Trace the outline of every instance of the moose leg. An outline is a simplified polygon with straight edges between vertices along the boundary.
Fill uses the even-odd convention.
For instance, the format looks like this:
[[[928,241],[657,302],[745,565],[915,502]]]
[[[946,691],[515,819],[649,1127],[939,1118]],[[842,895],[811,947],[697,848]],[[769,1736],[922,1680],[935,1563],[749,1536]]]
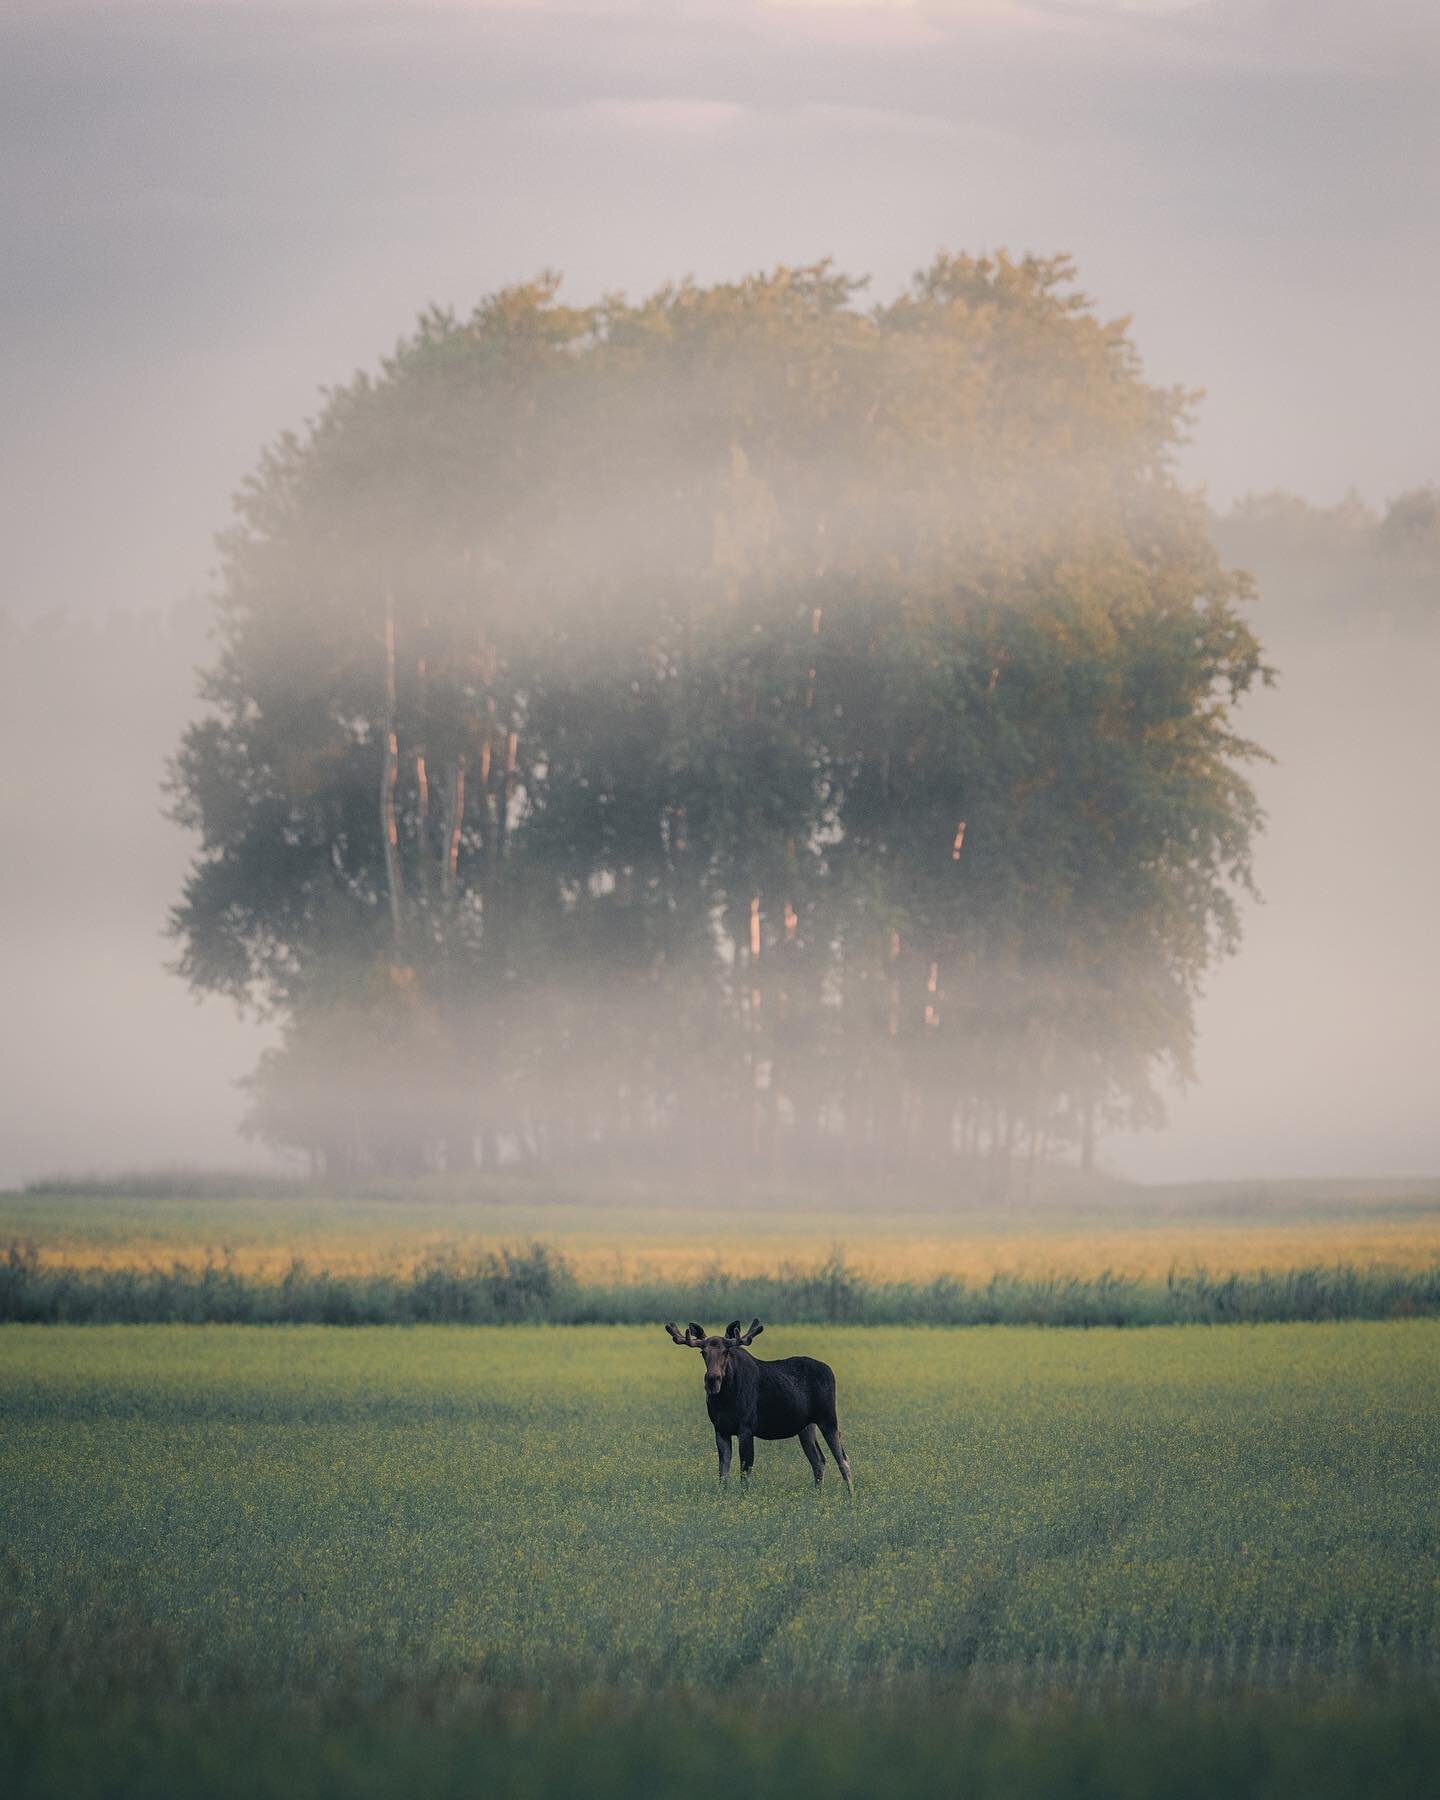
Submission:
[[[719,1466],[719,1478],[722,1483],[726,1481],[730,1469],[732,1457],[732,1441],[730,1435],[722,1433],[717,1427],[715,1434]]]
[[[849,1493],[853,1496],[853,1484],[850,1464],[837,1423],[822,1425],[821,1429]]]
[[[754,1437],[753,1432],[743,1429],[739,1432],[739,1449],[742,1481],[749,1477],[753,1468],[754,1458]]]
[[[806,1426],[798,1435],[800,1444],[813,1473],[815,1484],[818,1488],[822,1484],[825,1462],[824,1456],[818,1444],[815,1426],[811,1424]]]

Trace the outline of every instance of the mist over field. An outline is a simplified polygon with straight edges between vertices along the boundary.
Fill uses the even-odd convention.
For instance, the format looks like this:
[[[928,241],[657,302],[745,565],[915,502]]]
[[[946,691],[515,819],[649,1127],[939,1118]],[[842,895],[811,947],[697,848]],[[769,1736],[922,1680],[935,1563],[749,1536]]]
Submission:
[[[1255,778],[1268,823],[1256,857],[1262,904],[1247,904],[1243,950],[1211,975],[1199,1013],[1197,1081],[1171,1109],[1166,1131],[1110,1145],[1114,1164],[1142,1178],[1348,1173],[1429,1173],[1440,1160],[1435,1071],[1440,1065],[1440,995],[1431,922],[1440,851],[1424,824],[1427,784],[1440,756],[1440,721],[1430,700],[1440,673],[1440,633],[1434,623],[1398,623],[1384,612],[1383,571],[1355,579],[1352,620],[1307,632],[1294,612],[1275,616],[1264,600],[1289,586],[1298,610],[1318,594],[1303,570],[1291,578],[1273,563],[1263,573],[1255,618],[1281,674],[1278,684],[1247,702],[1247,726],[1277,760]]]
[[[1207,974],[1196,1016],[1196,1080],[1159,1131],[1103,1137],[1101,1165],[1152,1180],[1254,1175],[1431,1173],[1439,1166],[1437,985],[1429,919],[1440,859],[1426,821],[1440,732],[1431,698],[1440,669],[1440,555],[1421,529],[1413,555],[1384,538],[1389,503],[1434,481],[1429,307],[1436,247],[1412,226],[1434,197],[1436,31],[1421,7],[1389,6],[1361,25],[1344,7],[997,6],[937,8],[441,8],[425,15],[322,5],[293,15],[283,45],[224,6],[21,9],[5,27],[11,177],[0,197],[9,242],[4,496],[0,826],[9,1066],[0,1105],[0,1182],[135,1164],[256,1162],[235,1127],[248,1102],[236,1088],[275,1029],[187,995],[162,934],[193,846],[160,812],[166,761],[197,714],[193,670],[214,657],[202,595],[231,493],[278,431],[316,413],[316,387],[371,367],[432,296],[459,307],[558,262],[574,306],[693,271],[704,282],[826,254],[875,279],[865,301],[888,302],[937,246],[1073,252],[1100,319],[1130,312],[1147,381],[1208,388],[1180,473],[1209,487],[1222,560],[1255,573],[1260,595],[1241,607],[1280,679],[1241,700],[1238,724],[1277,760],[1249,771],[1268,821],[1253,860],[1263,906],[1242,898],[1243,946]],[[1235,501],[1281,488],[1311,503],[1310,523],[1266,534]],[[1325,510],[1353,486],[1375,510],[1340,523]]]
[[[1440,963],[1435,946],[1440,705],[1439,11],[1432,0],[198,0],[7,0],[0,17],[0,1782],[6,1800],[697,1795],[726,1779],[744,1796],[996,1800],[1412,1800],[1440,1767]]]
[[[1366,594],[1357,594],[1355,619],[1310,629],[1292,617],[1269,624],[1264,597],[1253,613],[1284,679],[1246,702],[1246,726],[1278,759],[1255,775],[1269,821],[1256,858],[1264,905],[1246,903],[1243,950],[1211,977],[1199,1013],[1198,1083],[1172,1101],[1166,1130],[1105,1140],[1101,1164],[1157,1181],[1296,1174],[1425,1174],[1440,1166],[1433,1072],[1440,1062],[1431,934],[1440,852],[1425,825],[1426,773],[1440,755],[1440,631],[1420,624],[1370,619]],[[3,643],[3,716],[18,745],[47,741],[47,784],[37,789],[13,757],[3,792],[5,842],[23,850],[0,865],[8,932],[0,952],[11,1021],[0,1178],[9,1185],[53,1172],[177,1163],[254,1165],[260,1153],[235,1132],[245,1102],[236,1088],[270,1034],[214,998],[197,1004],[163,965],[174,952],[160,934],[188,858],[186,838],[160,814],[158,787],[190,707],[191,670],[205,652],[203,619],[195,609],[164,619],[7,630]],[[57,740],[53,722],[75,706]]]

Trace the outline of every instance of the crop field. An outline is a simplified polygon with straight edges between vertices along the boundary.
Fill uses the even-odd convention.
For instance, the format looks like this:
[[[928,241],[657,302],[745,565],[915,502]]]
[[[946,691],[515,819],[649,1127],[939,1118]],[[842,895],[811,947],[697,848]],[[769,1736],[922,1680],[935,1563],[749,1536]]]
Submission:
[[[240,1791],[268,1756],[276,1792],[382,1792],[380,1772],[442,1792],[653,1792],[742,1772],[757,1793],[793,1791],[797,1757],[829,1791],[1006,1794],[1146,1791],[1144,1769],[1184,1756],[1167,1793],[1337,1792],[1412,1793],[1440,1746],[1432,1701],[1440,1656],[1440,1322],[1093,1331],[769,1328],[760,1352],[819,1354],[834,1364],[858,1492],[851,1504],[831,1475],[817,1495],[796,1444],[760,1444],[753,1483],[718,1490],[697,1358],[642,1328],[7,1327],[0,1336],[0,1513],[4,1522],[3,1718],[18,1792],[78,1794]],[[1368,1786],[1343,1786],[1361,1758]]]
[[[0,1243],[25,1242],[45,1266],[115,1269],[226,1264],[242,1276],[279,1277],[294,1259],[341,1276],[404,1275],[438,1255],[470,1259],[536,1239],[560,1254],[581,1283],[689,1282],[717,1265],[738,1276],[820,1266],[838,1252],[858,1275],[871,1282],[928,1282],[942,1276],[980,1284],[995,1276],[1162,1279],[1172,1270],[1247,1273],[1329,1265],[1419,1271],[1440,1266],[1440,1186],[1428,1184],[1255,1184],[1251,1190],[1191,1190],[1172,1197],[1123,1188],[1087,1205],[922,1207],[906,1195],[867,1210],[868,1189],[840,1197],[784,1191],[737,1205],[727,1193],[686,1192],[683,1203],[658,1191],[641,1204],[592,1181],[536,1194],[532,1183],[501,1180],[467,1191],[406,1197],[166,1198],[35,1193],[0,1195]]]

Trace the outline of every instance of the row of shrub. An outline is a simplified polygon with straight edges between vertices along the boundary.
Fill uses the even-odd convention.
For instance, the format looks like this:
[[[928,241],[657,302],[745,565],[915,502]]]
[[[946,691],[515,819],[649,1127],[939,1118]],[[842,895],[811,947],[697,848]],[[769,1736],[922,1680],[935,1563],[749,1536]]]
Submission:
[[[929,1283],[870,1281],[837,1257],[812,1270],[784,1267],[771,1275],[736,1275],[716,1266],[690,1282],[592,1285],[578,1283],[562,1256],[539,1243],[474,1259],[436,1258],[407,1274],[336,1275],[295,1261],[278,1280],[239,1272],[224,1262],[192,1267],[110,1269],[46,1266],[30,1246],[12,1245],[0,1265],[0,1323],[301,1323],[342,1325],[440,1323],[640,1324],[672,1319],[718,1322],[755,1315],[796,1323],[1099,1326],[1366,1319],[1440,1315],[1440,1264],[1420,1273],[1339,1265],[1243,1274],[1173,1273],[1163,1282],[1115,1276],[1023,1278],[999,1275],[980,1285],[942,1276]]]

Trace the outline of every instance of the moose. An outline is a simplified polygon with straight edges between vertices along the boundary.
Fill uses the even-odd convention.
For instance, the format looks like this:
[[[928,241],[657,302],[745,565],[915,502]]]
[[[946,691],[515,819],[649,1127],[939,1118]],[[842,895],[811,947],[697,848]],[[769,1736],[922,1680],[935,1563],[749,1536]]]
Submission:
[[[817,1440],[817,1431],[824,1436],[849,1493],[853,1496],[851,1467],[837,1423],[835,1374],[827,1364],[804,1355],[763,1362],[751,1355],[748,1347],[765,1329],[757,1318],[742,1332],[740,1320],[733,1321],[722,1336],[709,1336],[701,1325],[689,1323],[683,1333],[673,1321],[664,1327],[676,1346],[699,1349],[705,1361],[704,1384],[707,1412],[715,1433],[721,1482],[726,1482],[732,1461],[732,1439],[738,1434],[742,1480],[751,1476],[755,1438],[774,1440],[798,1437],[818,1488],[823,1481],[825,1459]]]

